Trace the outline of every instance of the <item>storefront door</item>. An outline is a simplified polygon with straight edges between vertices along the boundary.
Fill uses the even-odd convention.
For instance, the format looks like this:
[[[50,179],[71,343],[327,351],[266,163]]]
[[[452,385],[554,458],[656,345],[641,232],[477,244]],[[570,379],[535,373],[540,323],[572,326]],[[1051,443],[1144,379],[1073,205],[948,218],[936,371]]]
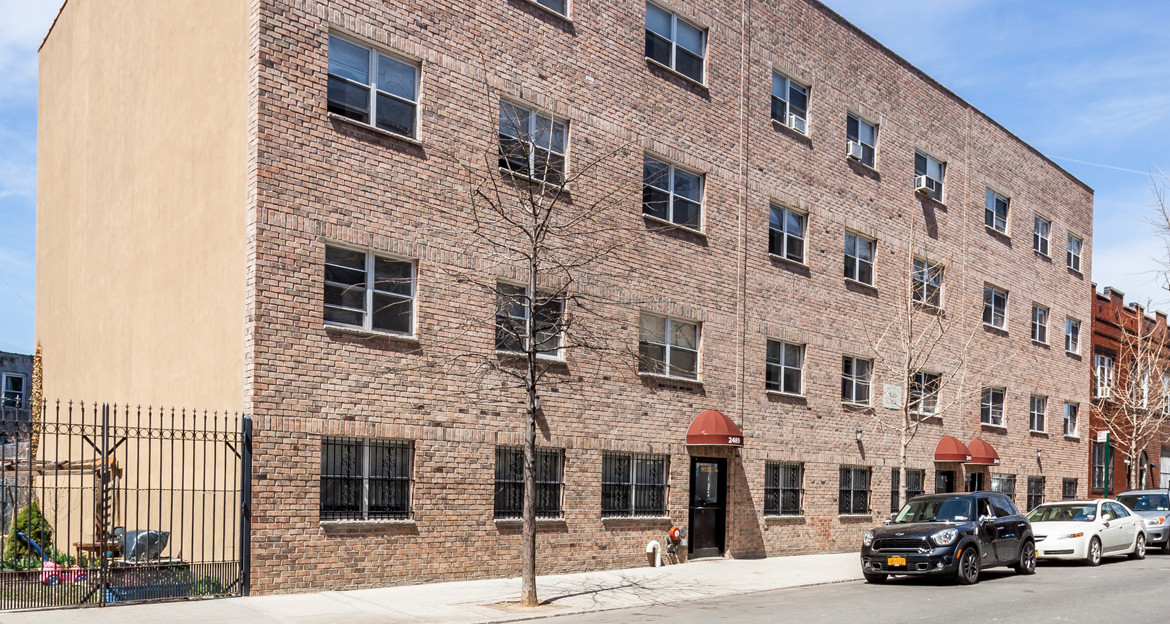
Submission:
[[[690,526],[689,552],[691,557],[721,556],[725,549],[726,519],[726,459],[693,457],[691,465],[689,522]]]
[[[950,493],[955,491],[955,471],[951,470],[938,470],[936,473],[936,482],[935,493]]]

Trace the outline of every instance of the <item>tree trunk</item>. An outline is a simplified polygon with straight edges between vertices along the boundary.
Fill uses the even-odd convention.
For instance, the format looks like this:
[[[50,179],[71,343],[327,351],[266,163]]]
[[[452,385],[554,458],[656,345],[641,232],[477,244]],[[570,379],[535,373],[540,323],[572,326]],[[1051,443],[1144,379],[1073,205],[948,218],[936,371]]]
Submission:
[[[907,488],[908,484],[907,463],[907,448],[908,444],[907,437],[910,421],[908,402],[909,385],[907,383],[903,401],[904,405],[903,412],[903,425],[900,432],[899,459],[899,504],[904,505],[907,501]]]
[[[537,395],[536,372],[536,340],[533,321],[535,309],[534,301],[536,296],[536,265],[530,263],[528,290],[526,298],[527,316],[525,329],[526,373],[525,379],[526,393],[526,416],[523,455],[523,480],[522,529],[521,606],[534,607],[539,604],[536,587],[536,545],[535,476],[536,404]]]

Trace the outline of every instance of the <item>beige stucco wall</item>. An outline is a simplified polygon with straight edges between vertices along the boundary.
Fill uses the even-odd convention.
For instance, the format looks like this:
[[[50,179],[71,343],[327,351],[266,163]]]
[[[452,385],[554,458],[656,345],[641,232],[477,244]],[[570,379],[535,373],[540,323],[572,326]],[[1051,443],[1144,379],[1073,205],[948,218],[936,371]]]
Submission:
[[[244,364],[245,216],[247,168],[248,74],[248,3],[244,0],[216,0],[212,2],[165,2],[157,0],[69,0],[40,51],[36,333],[44,348],[45,397],[238,409],[242,407]]]

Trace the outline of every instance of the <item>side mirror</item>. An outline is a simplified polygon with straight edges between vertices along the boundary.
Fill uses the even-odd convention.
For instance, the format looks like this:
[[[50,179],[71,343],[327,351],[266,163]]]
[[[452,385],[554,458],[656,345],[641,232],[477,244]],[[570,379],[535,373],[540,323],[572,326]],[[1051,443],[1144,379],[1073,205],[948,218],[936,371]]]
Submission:
[[[892,519],[888,517],[882,520],[883,525],[889,525],[892,523]]]

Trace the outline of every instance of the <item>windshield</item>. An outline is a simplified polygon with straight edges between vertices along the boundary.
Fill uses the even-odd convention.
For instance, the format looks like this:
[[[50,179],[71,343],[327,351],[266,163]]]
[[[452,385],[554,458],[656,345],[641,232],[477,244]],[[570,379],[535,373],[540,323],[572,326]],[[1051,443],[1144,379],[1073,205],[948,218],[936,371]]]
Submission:
[[[1096,516],[1096,503],[1087,503],[1084,504],[1038,506],[1026,516],[1030,522],[1089,522],[1094,520]]]
[[[966,522],[972,518],[972,502],[970,498],[960,497],[934,498],[910,501],[901,510],[893,521],[895,523],[937,522]]]
[[[1136,495],[1126,495],[1118,496],[1117,500],[1131,509],[1136,512],[1149,511],[1170,511],[1170,498],[1165,494],[1140,494]]]

